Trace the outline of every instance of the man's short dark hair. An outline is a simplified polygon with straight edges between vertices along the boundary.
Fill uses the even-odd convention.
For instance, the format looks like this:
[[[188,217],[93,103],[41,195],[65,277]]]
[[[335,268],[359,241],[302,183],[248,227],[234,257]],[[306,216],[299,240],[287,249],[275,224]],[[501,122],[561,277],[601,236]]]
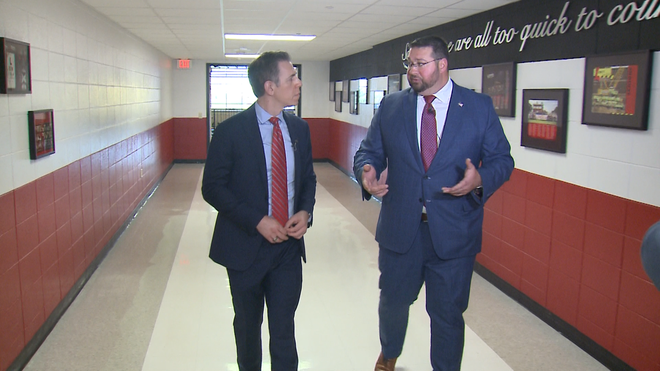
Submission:
[[[410,43],[408,45],[406,52],[406,58],[410,48],[427,47],[431,47],[433,51],[433,59],[448,59],[448,53],[449,55],[447,44],[442,38],[435,36],[425,36],[416,39]]]
[[[248,78],[254,94],[258,98],[265,94],[264,85],[266,81],[272,81],[279,87],[279,62],[284,61],[290,62],[290,57],[288,53],[283,51],[269,51],[262,54],[249,65],[248,70]]]

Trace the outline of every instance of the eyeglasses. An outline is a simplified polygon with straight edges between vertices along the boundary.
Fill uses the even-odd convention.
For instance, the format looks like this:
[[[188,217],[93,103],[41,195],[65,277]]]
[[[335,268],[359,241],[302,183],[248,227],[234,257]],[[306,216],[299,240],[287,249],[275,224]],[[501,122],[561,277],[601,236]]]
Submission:
[[[439,60],[443,58],[437,58],[439,59],[434,59],[430,61],[424,62],[419,62],[411,63],[407,60],[405,60],[403,61],[403,65],[407,70],[410,69],[415,68],[420,69],[430,63]]]

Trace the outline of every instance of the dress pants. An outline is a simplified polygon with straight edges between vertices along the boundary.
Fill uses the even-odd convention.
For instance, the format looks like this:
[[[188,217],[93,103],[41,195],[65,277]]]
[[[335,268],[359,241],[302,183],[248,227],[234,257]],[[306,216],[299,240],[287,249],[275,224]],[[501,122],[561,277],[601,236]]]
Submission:
[[[471,280],[475,259],[475,255],[449,260],[440,259],[433,248],[428,223],[422,221],[415,240],[409,251],[402,255],[380,247],[379,256],[380,281],[379,322],[380,339],[383,354],[386,359],[397,357],[401,354],[407,328],[410,305],[417,299],[422,284],[426,284],[426,308],[431,320],[431,363],[434,371],[459,371],[463,353],[465,324],[462,313],[467,310]]]
[[[264,301],[267,307],[270,342],[271,371],[296,371],[298,366],[298,358],[295,339],[294,318],[301,294],[302,284],[301,241],[292,238],[279,244],[271,244],[264,240],[253,265],[244,271],[227,269],[234,310],[234,331],[236,343],[239,371],[262,371],[262,345],[261,330],[263,319]]]

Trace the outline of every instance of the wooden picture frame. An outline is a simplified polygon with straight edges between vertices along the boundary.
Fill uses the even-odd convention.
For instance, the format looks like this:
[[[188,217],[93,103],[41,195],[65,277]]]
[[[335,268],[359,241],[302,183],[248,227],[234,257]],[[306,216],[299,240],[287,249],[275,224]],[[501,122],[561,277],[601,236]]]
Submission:
[[[55,141],[54,130],[53,109],[45,109],[47,110],[28,111],[28,127],[30,154],[30,159],[35,160],[55,153]]]
[[[30,49],[30,44],[6,38],[0,38],[0,53],[2,56],[0,63],[0,94],[31,94],[31,72]]]
[[[341,91],[336,91],[335,94],[335,100],[334,98],[335,106],[335,112],[342,112],[342,96],[343,92]]]
[[[482,85],[481,89],[482,93],[490,96],[493,102],[493,105],[497,114],[502,117],[515,117],[516,67],[515,62],[507,62],[498,64],[486,65],[482,67]]]
[[[647,130],[648,122],[650,91],[650,70],[652,63],[652,53],[647,50],[632,53],[587,57],[585,65],[585,73],[582,124],[595,125],[640,130]]]
[[[568,98],[569,89],[523,89],[523,99],[521,141],[521,146],[546,150],[561,153],[566,153]]]
[[[333,81],[332,80],[329,84],[329,100],[331,101],[335,101],[335,93],[336,83]]]

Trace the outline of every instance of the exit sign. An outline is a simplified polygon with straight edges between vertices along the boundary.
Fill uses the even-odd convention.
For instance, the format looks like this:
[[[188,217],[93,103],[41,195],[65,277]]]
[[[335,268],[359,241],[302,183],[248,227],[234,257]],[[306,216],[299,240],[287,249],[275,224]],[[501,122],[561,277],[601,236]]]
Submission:
[[[178,65],[177,65],[179,69],[189,69],[190,67],[190,60],[188,59],[179,59],[178,61]]]

